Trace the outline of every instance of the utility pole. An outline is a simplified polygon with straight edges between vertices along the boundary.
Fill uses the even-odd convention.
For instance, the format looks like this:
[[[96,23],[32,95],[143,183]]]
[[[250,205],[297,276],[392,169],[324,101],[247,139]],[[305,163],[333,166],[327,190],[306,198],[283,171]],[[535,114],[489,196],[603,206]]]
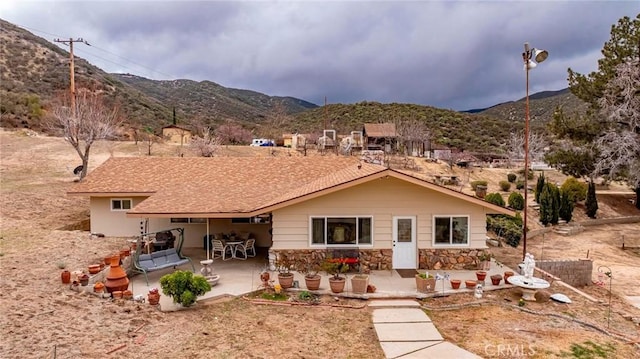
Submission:
[[[75,80],[74,61],[74,57],[73,46],[74,42],[79,42],[84,43],[89,46],[91,45],[86,41],[81,38],[74,39],[69,37],[69,40],[54,39],[54,42],[62,43],[70,47],[70,103],[72,111],[73,116],[75,117],[76,111],[75,101],[76,97],[75,90]]]

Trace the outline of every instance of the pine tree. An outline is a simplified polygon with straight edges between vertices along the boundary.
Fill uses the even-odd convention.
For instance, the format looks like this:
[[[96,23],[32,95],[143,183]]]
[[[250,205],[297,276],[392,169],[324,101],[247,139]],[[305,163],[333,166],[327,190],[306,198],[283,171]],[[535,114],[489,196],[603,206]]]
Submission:
[[[539,211],[540,215],[540,221],[544,226],[548,225],[551,221],[551,215],[553,203],[552,195],[548,186],[543,186],[542,190],[540,191],[539,200],[540,207]]]
[[[574,201],[573,196],[569,190],[560,190],[560,204],[559,217],[563,220],[567,222],[567,223],[571,221],[572,217],[572,213],[574,209]]]
[[[598,209],[598,205],[596,195],[595,187],[595,183],[592,181],[589,182],[586,203],[585,202],[586,208],[586,213],[588,217],[596,219],[596,213]]]
[[[551,211],[550,216],[551,214],[550,223],[553,225],[557,225],[559,221],[560,201],[560,193],[559,188],[554,184],[548,183],[546,184],[549,188],[549,192],[551,193]]]

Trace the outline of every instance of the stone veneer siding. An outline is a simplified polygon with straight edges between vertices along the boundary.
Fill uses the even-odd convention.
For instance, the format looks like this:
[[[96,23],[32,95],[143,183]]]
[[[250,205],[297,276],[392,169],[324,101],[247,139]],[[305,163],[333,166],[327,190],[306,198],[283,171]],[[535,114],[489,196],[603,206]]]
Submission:
[[[440,270],[453,270],[476,269],[479,264],[478,256],[489,251],[481,249],[419,249],[419,269]],[[327,249],[285,250],[271,250],[270,253],[276,256],[285,262],[290,264],[293,268],[303,268],[308,264],[320,266],[327,256],[340,249],[329,248]],[[392,269],[392,257],[393,253],[391,249],[363,249],[352,248],[343,250],[346,252],[353,252],[357,251],[359,255],[359,270],[364,273],[368,273],[372,270],[388,270]]]

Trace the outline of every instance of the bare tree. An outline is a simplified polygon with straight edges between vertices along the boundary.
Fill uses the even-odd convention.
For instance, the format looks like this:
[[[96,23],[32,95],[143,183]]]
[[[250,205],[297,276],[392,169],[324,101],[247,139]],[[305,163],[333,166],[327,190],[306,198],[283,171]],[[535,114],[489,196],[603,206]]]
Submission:
[[[78,154],[82,162],[82,169],[79,176],[81,181],[87,174],[91,145],[97,140],[114,138],[118,127],[122,120],[119,114],[119,106],[106,106],[101,96],[86,90],[79,90],[75,102],[75,108],[70,107],[69,97],[64,97],[52,109],[45,125],[55,133],[60,134],[71,144]]]
[[[596,163],[596,174],[608,173],[610,179],[622,178],[626,179],[627,183],[635,189],[638,197],[640,193],[640,61],[634,60],[616,66],[616,75],[607,85],[603,96],[598,102],[603,118],[607,125],[607,129],[602,136],[595,141],[600,154],[599,158]]]
[[[261,131],[262,135],[271,140],[276,141],[282,137],[282,132],[285,127],[292,122],[292,117],[286,113],[286,108],[282,101],[278,101],[269,112],[266,117],[267,117],[265,122]]]
[[[511,161],[514,159],[524,159],[524,133],[520,132],[511,132],[509,137],[505,145],[507,152],[508,165],[511,166]],[[533,132],[529,132],[529,155],[531,159],[538,160],[543,157],[544,150],[547,145],[546,141],[540,134]]]
[[[241,126],[230,121],[228,121],[221,125],[216,128],[215,133],[216,137],[218,137],[223,145],[231,145],[246,144],[251,143],[253,136],[251,132]]]
[[[143,131],[143,137],[146,143],[147,147],[147,155],[151,157],[151,149],[153,144],[158,141],[158,137],[154,134],[154,132],[152,128],[148,126],[146,126]]]
[[[431,134],[424,122],[418,120],[414,118],[409,120],[398,120],[396,123],[396,128],[404,147],[405,155],[411,155],[414,151],[414,147],[418,147],[419,151],[416,152],[424,152],[425,148],[424,147],[426,142],[431,139]]]
[[[213,157],[219,148],[221,142],[219,138],[213,134],[213,131],[209,128],[207,128],[201,132],[203,133],[193,137],[190,146],[193,149],[202,157]]]

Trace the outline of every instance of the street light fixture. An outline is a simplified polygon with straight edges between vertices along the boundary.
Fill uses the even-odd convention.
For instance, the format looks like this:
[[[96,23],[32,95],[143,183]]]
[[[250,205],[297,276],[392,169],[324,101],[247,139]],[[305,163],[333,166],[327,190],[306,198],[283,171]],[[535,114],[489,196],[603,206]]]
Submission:
[[[525,202],[523,217],[523,252],[522,257],[524,261],[527,252],[526,248],[527,232],[527,219],[528,197],[528,185],[529,163],[529,123],[530,119],[529,100],[529,70],[534,68],[538,65],[536,64],[545,61],[548,56],[548,52],[545,50],[530,48],[529,43],[525,41],[524,46],[524,51],[522,54],[526,76],[526,106],[524,142],[525,161],[524,166],[524,204]]]

